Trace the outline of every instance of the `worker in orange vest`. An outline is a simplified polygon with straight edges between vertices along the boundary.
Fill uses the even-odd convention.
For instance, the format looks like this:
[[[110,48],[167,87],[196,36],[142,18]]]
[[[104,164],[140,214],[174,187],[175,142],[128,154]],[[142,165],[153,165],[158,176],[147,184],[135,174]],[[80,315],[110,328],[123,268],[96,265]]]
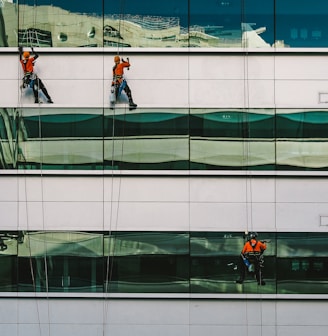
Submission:
[[[235,283],[241,284],[244,282],[247,270],[250,273],[255,273],[255,275],[258,285],[265,285],[265,281],[263,279],[261,270],[263,266],[263,253],[267,247],[265,243],[257,239],[257,232],[251,232],[248,237],[248,241],[245,243],[240,256],[240,278]]]
[[[115,64],[113,68],[113,77],[111,91],[111,99],[110,97],[111,105],[113,106],[123,90],[126,94],[128,98],[129,104],[129,110],[133,110],[137,108],[137,104],[133,102],[131,90],[126,81],[124,78],[124,68],[125,68],[129,69],[130,65],[128,57],[126,62],[123,58],[121,59],[117,54],[114,58],[114,60]]]
[[[53,102],[48,92],[40,78],[34,73],[34,66],[36,59],[40,56],[34,51],[33,47],[31,48],[33,56],[27,51],[23,52],[23,48],[19,47],[20,58],[20,62],[24,73],[22,88],[28,88],[28,87],[32,88],[35,100],[35,103],[42,103],[39,99],[39,94],[38,92],[40,89],[47,99],[48,104]]]

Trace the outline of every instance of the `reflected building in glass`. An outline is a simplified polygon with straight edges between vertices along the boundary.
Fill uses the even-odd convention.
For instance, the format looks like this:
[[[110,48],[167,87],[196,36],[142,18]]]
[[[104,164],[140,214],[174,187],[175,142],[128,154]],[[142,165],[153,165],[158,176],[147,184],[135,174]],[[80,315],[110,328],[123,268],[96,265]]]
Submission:
[[[3,307],[0,323],[6,334],[27,335],[151,335],[155,333],[168,335],[229,334],[233,336],[241,333],[287,335],[303,332],[326,336],[328,327],[324,315],[328,293],[328,173],[328,77],[326,73],[328,38],[326,0],[308,2],[292,0],[168,0],[164,2],[124,0],[69,1],[65,0],[1,0],[0,5],[0,58],[3,68],[0,82],[0,290]],[[253,271],[247,271],[243,284],[237,282],[243,269],[241,252],[252,231],[266,244],[261,271],[263,283],[258,282]],[[110,104],[115,55],[131,64],[122,74],[138,106],[132,110],[123,86],[115,98],[115,105]],[[19,48],[33,58],[33,73],[20,64]],[[42,93],[39,77],[54,101],[50,105]],[[39,98],[35,104],[35,90]]]

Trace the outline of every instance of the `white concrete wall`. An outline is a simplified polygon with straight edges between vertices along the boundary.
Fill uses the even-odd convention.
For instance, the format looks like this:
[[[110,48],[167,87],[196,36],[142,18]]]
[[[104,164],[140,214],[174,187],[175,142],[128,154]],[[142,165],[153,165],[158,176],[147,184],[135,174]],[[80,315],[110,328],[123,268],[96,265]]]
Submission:
[[[168,176],[164,177],[100,176],[81,177],[61,176],[13,176],[0,177],[0,211],[2,215],[1,230],[132,230],[149,230],[226,231],[241,231],[245,230],[270,231],[285,231],[328,232],[328,225],[322,225],[322,217],[328,216],[328,180],[324,177],[309,178],[267,177],[217,177],[213,176],[191,177]]]
[[[276,53],[268,51],[261,54],[253,53],[245,54],[230,54],[225,50],[220,53],[207,54],[197,53],[121,54],[130,57],[131,67],[125,74],[139,107],[241,108],[247,107],[256,108],[309,108],[328,107],[328,102],[320,102],[319,95],[328,92],[328,59],[325,53]],[[109,92],[112,75],[113,57],[115,52],[109,53],[92,52],[55,54],[50,52],[46,53],[40,49],[40,58],[37,60],[35,70],[43,80],[56,105],[68,107],[100,107],[109,106]],[[6,68],[0,81],[0,92],[11,92],[1,96],[0,107],[12,107],[33,104],[32,90],[19,91],[22,73],[18,55],[2,52],[0,56],[0,61]]]
[[[2,298],[0,308],[0,326],[2,335],[32,336],[70,336],[74,335],[85,336],[125,336],[129,335],[140,336],[194,336],[205,335],[210,336],[225,335],[238,336],[243,335],[264,336],[288,336],[292,335],[305,336],[311,335],[320,336],[326,336],[328,331],[327,315],[328,311],[328,306],[325,301],[297,300],[282,301],[242,300],[166,300],[156,299],[144,300],[138,299],[134,300],[128,299],[121,300],[51,299],[14,299]]]

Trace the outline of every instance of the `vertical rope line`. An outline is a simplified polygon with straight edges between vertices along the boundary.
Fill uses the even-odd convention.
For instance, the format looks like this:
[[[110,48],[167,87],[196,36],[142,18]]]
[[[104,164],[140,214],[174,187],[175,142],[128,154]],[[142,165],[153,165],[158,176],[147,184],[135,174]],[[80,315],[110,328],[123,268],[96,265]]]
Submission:
[[[245,24],[246,15],[245,6],[245,0],[241,0],[241,24],[242,46],[244,55],[243,60],[243,79],[244,83],[243,88],[243,97],[244,101],[243,108],[243,115],[242,120],[243,126],[243,130],[242,134],[243,138],[243,160],[242,160],[244,168],[246,171],[245,185],[246,203],[246,229],[247,233],[250,229],[253,229],[252,220],[252,188],[251,173],[249,170],[249,165],[251,162],[249,157],[250,153],[250,131],[249,108],[250,102],[249,98],[250,94],[249,89],[249,62],[248,43],[247,36],[245,33],[243,24]]]
[[[25,239],[27,240],[29,255],[29,264],[31,273],[32,283],[34,290],[34,294],[37,314],[39,335],[42,335],[40,312],[36,291],[36,281],[34,267],[33,267],[31,239],[29,234],[30,230],[29,215],[28,198],[28,194],[27,187],[28,189],[27,180],[26,159],[24,155],[24,162],[25,160],[24,169],[23,174],[24,172],[24,190],[25,204],[26,218],[27,236]],[[21,5],[19,1],[17,2],[18,16],[18,24],[17,31],[19,32],[20,25],[20,24],[24,25],[24,22],[26,6],[24,8],[20,8]],[[18,101],[20,108],[20,112],[18,113],[19,123],[22,116],[22,110],[23,106],[22,99],[23,91],[20,87]],[[20,45],[19,37],[19,33],[18,33],[17,37],[18,41],[18,45]],[[21,10],[23,14],[22,16],[22,20],[20,19],[21,15],[20,14]],[[25,152],[27,147],[25,145]],[[21,66],[19,61],[19,67]],[[17,334],[19,329],[17,328]],[[19,147],[17,143],[17,148]],[[18,207],[20,203],[19,201]],[[20,125],[20,123],[17,124]],[[19,227],[19,221],[18,224]]]
[[[243,126],[243,130],[242,134],[243,138],[243,167],[246,171],[245,178],[245,192],[246,200],[245,198],[246,208],[246,232],[249,233],[249,226],[252,225],[251,212],[249,201],[249,182],[250,184],[249,177],[249,115],[248,117],[249,109],[249,94],[248,69],[248,45],[247,36],[244,27],[246,17],[245,6],[245,0],[241,0],[241,41],[241,46],[243,50],[243,85],[243,115],[242,120]],[[246,296],[245,312],[246,318],[246,336],[250,335],[249,334],[249,324],[248,305],[248,301]]]
[[[106,103],[105,96],[106,98],[105,91],[105,45],[104,35],[103,33],[102,49],[103,47],[102,59],[103,65],[102,63],[103,69],[103,88],[104,92],[103,92],[102,127],[102,166],[103,170],[102,183],[102,202],[103,200],[102,209],[102,243],[103,259],[105,256],[105,207],[106,203],[105,194],[105,153],[106,149],[105,142],[105,131],[106,129],[105,124],[106,120],[105,115],[105,105]],[[102,335],[105,336],[106,333],[107,299],[107,295],[106,290],[104,294],[103,307],[103,312]],[[102,3],[102,26],[104,30],[105,24],[105,5],[103,0]],[[103,276],[106,274],[107,276],[107,267],[106,272],[103,266]],[[106,276],[105,287],[107,291],[107,278]]]
[[[43,242],[44,248],[44,254],[43,258],[45,277],[46,296],[47,300],[48,327],[48,335],[50,335],[50,324],[51,326],[50,317],[50,312],[49,291],[49,287],[48,268],[48,264],[47,257],[48,259],[47,248],[47,233],[45,225],[45,220],[44,197],[44,192],[43,159],[43,149],[42,130],[42,126],[41,111],[40,104],[38,104],[39,118],[39,128],[40,150],[40,174],[41,196],[41,206],[42,226],[42,230],[44,238]],[[38,93],[39,91],[39,82],[37,79],[38,87]]]
[[[191,116],[191,104],[190,81],[191,81],[190,74],[190,60],[191,56],[190,52],[190,39],[188,38],[188,57],[187,68],[188,66],[187,75],[188,90],[187,91],[188,95],[187,99],[188,99],[188,154],[188,170],[189,174],[188,179],[188,221],[189,253],[189,290],[188,311],[188,315],[189,323],[188,328],[189,336],[191,335],[191,326],[192,322],[191,319],[192,299],[191,297],[192,291],[190,278],[191,274],[191,138],[190,134],[191,134],[190,130]],[[191,10],[190,6],[191,6],[190,0],[188,0],[187,6],[188,6],[187,12],[188,33],[188,37],[191,23]]]
[[[38,77],[36,77],[38,97],[39,124],[40,153],[40,174],[41,196],[41,206],[42,228],[43,236],[44,238],[43,243],[44,247],[43,264],[45,276],[45,285],[47,302],[48,326],[47,331],[50,336],[50,329],[51,325],[50,316],[49,287],[48,266],[48,262],[47,257],[48,259],[47,248],[47,234],[45,226],[45,220],[44,197],[44,187],[43,164],[44,154],[43,149],[42,128],[42,124],[40,104],[39,96],[40,84]],[[34,0],[33,17],[33,28],[35,29],[37,22],[37,17],[38,5],[37,0]],[[35,44],[33,41],[33,35],[30,40],[31,48]]]
[[[276,13],[277,7],[276,0],[274,0],[273,5],[273,9],[274,17],[273,15],[274,37],[274,41],[273,72],[273,79],[274,83],[273,87],[274,109],[274,138],[273,136],[274,144],[274,148],[275,170],[277,170],[277,112],[276,89],[276,49],[277,31],[277,18]],[[274,180],[274,214],[275,236],[275,249],[276,253],[275,268],[275,282],[276,286],[275,291],[277,295],[277,177],[275,173]],[[274,307],[275,315],[274,319],[275,325],[275,335],[279,334],[278,333],[277,326],[277,299],[274,302]]]
[[[108,253],[106,261],[106,270],[105,293],[105,299],[109,298],[110,292],[110,287],[113,274],[114,261],[115,255],[116,235],[112,239],[112,231],[117,232],[118,223],[119,217],[120,197],[121,187],[121,173],[119,173],[118,180],[118,187],[117,202],[116,211],[114,215],[114,190],[115,176],[114,172],[115,158],[115,145],[116,111],[116,104],[113,109],[112,120],[112,140],[111,163],[111,172],[110,207],[110,214],[108,234]],[[125,9],[125,0],[120,0],[120,12],[118,29],[117,48],[117,55],[119,55],[120,49],[120,41],[119,41],[121,34],[121,21],[125,22],[124,21]],[[103,335],[105,336],[106,333],[107,319],[109,311],[108,301],[105,301],[104,314],[104,318]],[[120,162],[122,162],[123,153],[124,145],[124,136],[126,111],[126,107],[125,105],[124,113],[123,128],[123,132],[121,146],[121,157],[116,159]],[[114,226],[114,230],[112,225],[115,220]]]

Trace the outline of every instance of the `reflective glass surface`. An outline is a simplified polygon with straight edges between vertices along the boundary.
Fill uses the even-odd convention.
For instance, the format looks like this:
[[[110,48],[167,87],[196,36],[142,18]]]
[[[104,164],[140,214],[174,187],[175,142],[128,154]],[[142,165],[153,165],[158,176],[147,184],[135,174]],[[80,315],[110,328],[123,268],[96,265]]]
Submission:
[[[107,291],[112,292],[139,292],[137,293],[157,292],[182,293],[189,292],[189,235],[185,233],[155,232],[123,232],[121,233],[112,233],[110,237],[105,237],[105,254],[108,254],[107,259],[107,265],[110,265],[110,271],[107,275]]]
[[[18,35],[19,45],[26,46],[51,47],[103,47],[103,0],[93,0],[92,2],[75,0],[66,1],[64,0],[38,0],[37,2],[33,0],[21,0],[16,2],[18,3]]]
[[[328,254],[327,250],[328,238],[327,233],[299,233],[295,232],[283,233],[262,232],[258,233],[258,239],[266,244],[266,248],[261,259],[260,273],[262,285],[258,285],[254,269],[248,266],[242,283],[236,283],[242,276],[246,265],[239,255],[249,237],[241,232],[112,232],[33,232],[26,231],[10,232],[0,231],[0,292],[83,292],[87,293],[100,292],[123,293],[223,293],[312,294],[328,294]]]
[[[124,1],[104,1],[105,20],[104,37],[104,45],[114,47],[159,47],[163,48],[170,47],[189,47],[188,34],[188,0],[177,0],[157,1],[145,0],[137,2],[133,0],[126,0]]]
[[[327,134],[328,114],[327,110],[267,109],[240,110],[236,109],[139,109],[130,113],[118,110],[114,113],[111,109],[37,108],[0,108],[0,169],[80,169],[95,170],[104,169],[145,170],[246,170],[327,170],[328,166],[327,150],[328,140]]]
[[[164,2],[145,0],[137,2],[133,0],[116,1],[110,0],[97,0],[90,2],[74,0],[67,1],[63,0],[16,0],[12,1],[2,0],[0,10],[0,47],[23,45],[45,47],[143,47],[158,48],[175,47],[179,48],[190,47],[220,48],[239,47],[265,48],[280,47],[294,47],[319,48],[328,46],[328,29],[325,24],[328,12],[327,0],[302,1],[294,0],[221,0],[168,0]]]
[[[243,292],[254,293],[260,292],[265,293],[275,293],[275,247],[275,235],[271,233],[261,233],[259,239],[266,242],[267,248],[264,254],[265,263],[261,273],[266,285],[259,287],[255,281],[253,273],[247,273],[243,285],[236,285],[235,281],[239,279],[244,266],[241,260],[240,255],[237,251],[241,252],[246,239],[242,234],[235,232],[218,232],[208,233],[191,233],[190,242],[190,251],[191,273],[190,280],[191,292],[196,293],[239,293]]]
[[[305,1],[293,0],[276,0],[275,3],[276,13],[276,39],[284,42],[285,45],[291,47],[304,47],[309,48],[314,47],[319,48],[328,46],[328,29],[327,25],[328,3],[324,0]]]
[[[294,294],[299,292],[317,294],[328,293],[328,249],[327,251],[328,238],[327,234],[315,233],[287,233],[285,234],[278,234],[277,241],[278,250],[277,251],[277,292],[284,294]]]

